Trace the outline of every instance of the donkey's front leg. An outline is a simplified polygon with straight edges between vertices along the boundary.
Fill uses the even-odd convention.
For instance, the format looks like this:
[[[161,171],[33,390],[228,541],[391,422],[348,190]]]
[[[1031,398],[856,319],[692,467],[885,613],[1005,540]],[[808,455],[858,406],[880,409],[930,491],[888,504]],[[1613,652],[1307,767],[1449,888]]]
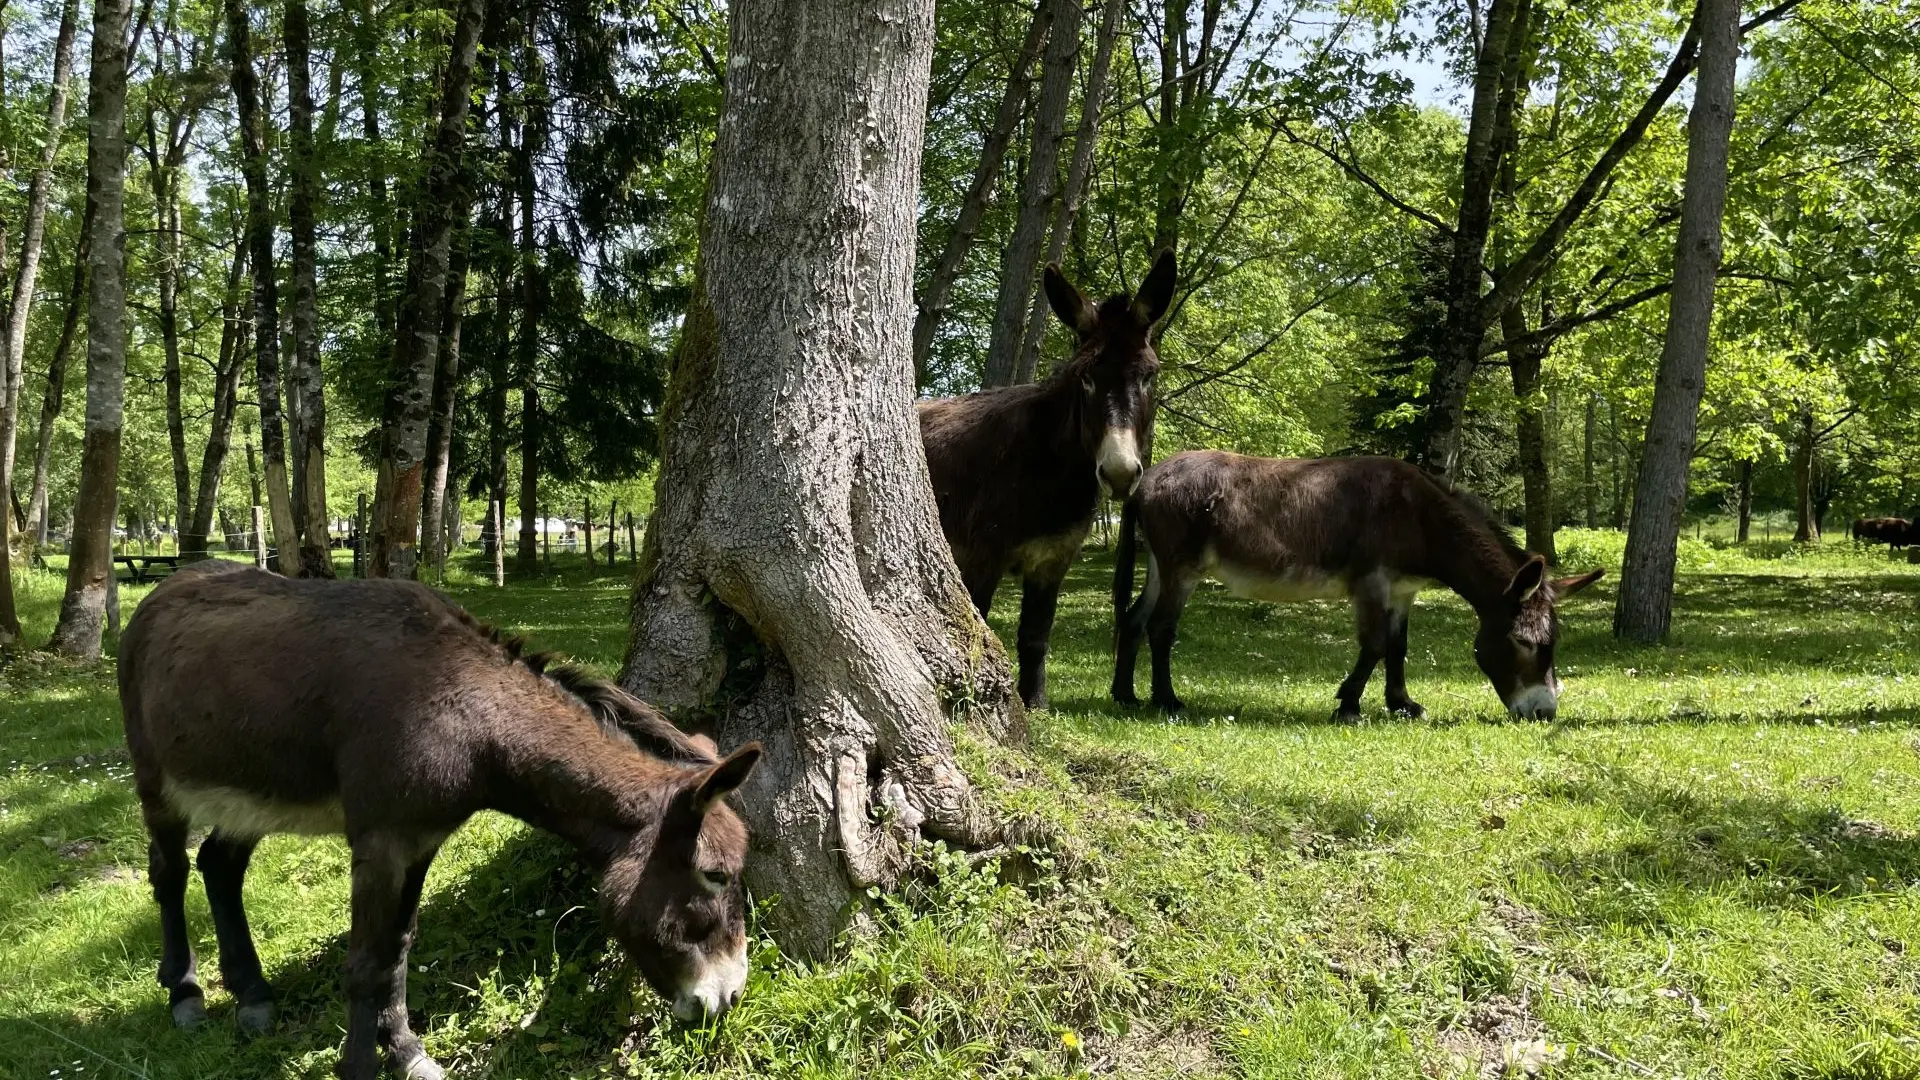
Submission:
[[[353,838],[352,910],[346,987],[350,1007],[347,1037],[337,1072],[343,1080],[374,1080],[379,1071],[378,1046],[386,1047],[397,1075],[409,1080],[442,1080],[446,1073],[426,1054],[419,1038],[411,1032],[406,1005],[406,965],[425,874],[437,849],[438,838],[428,841],[412,836],[378,833]]]
[[[1390,712],[1412,719],[1422,719],[1425,715],[1425,708],[1410,697],[1406,688],[1405,667],[1408,648],[1408,606],[1400,606],[1390,610],[1390,630],[1385,658],[1386,700]]]
[[[1019,664],[1018,688],[1023,702],[1029,710],[1048,708],[1046,666],[1050,635],[1056,614],[1058,597],[1066,567],[1056,569],[1048,568],[1023,579],[1021,614],[1017,634],[1017,649]]]

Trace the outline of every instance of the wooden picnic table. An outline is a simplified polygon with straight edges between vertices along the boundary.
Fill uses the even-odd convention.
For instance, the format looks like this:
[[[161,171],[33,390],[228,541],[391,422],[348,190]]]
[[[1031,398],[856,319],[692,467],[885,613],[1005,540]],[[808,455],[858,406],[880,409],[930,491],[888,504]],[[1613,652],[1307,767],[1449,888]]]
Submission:
[[[132,584],[140,584],[161,579],[178,570],[181,559],[179,555],[115,555],[115,562],[124,565],[129,574],[128,582]]]

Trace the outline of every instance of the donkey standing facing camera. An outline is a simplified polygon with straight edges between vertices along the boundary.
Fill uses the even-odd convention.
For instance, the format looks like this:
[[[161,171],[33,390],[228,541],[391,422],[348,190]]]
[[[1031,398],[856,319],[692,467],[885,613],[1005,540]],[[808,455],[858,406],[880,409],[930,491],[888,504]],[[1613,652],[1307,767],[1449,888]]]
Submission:
[[[1349,597],[1354,605],[1360,649],[1355,666],[1338,689],[1336,719],[1358,719],[1361,694],[1375,667],[1385,660],[1387,706],[1396,713],[1419,717],[1425,710],[1408,695],[1405,680],[1409,611],[1416,593],[1437,584],[1453,589],[1473,607],[1480,621],[1473,656],[1510,712],[1519,718],[1554,718],[1561,686],[1553,668],[1558,625],[1555,603],[1595,582],[1604,571],[1550,581],[1545,560],[1523,550],[1477,501],[1416,466],[1391,458],[1268,459],[1209,450],[1175,454],[1147,471],[1123,515],[1114,582],[1116,657],[1112,694],[1117,702],[1135,705],[1134,666],[1143,633],[1152,644],[1152,703],[1173,712],[1181,708],[1170,675],[1170,652],[1183,608],[1201,578],[1213,577],[1238,596],[1282,602]],[[1137,525],[1148,549],[1147,581],[1138,601],[1131,604]]]
[[[292,580],[231,563],[207,562],[172,575],[138,607],[122,641],[118,682],[136,784],[150,838],[149,869],[164,936],[159,974],[177,1024],[191,1027],[207,1017],[184,915],[189,826],[212,826],[198,856],[217,936],[222,976],[246,1032],[264,1032],[273,1022],[273,996],[255,952],[242,903],[242,881],[257,840],[269,833],[345,834],[352,853],[351,921],[346,976],[350,1015],[338,1072],[346,1080],[376,1077],[383,1046],[400,1076],[433,1080],[444,1075],[409,1028],[405,970],[425,875],[442,842],[477,810],[502,811],[568,839],[601,871],[604,918],[646,979],[684,1020],[718,1015],[736,1003],[747,975],[741,871],[748,842],[744,824],[722,799],[746,780],[761,751],[752,743],[720,761],[709,739],[682,734],[644,703],[593,677],[522,654],[442,596],[413,582]]]
[[[1076,353],[1044,381],[921,403],[919,410],[924,446],[943,530],[975,606],[985,617],[1002,578],[1011,571],[1022,575],[1022,602],[1017,637],[1020,695],[1029,709],[1047,706],[1045,665],[1060,587],[1091,528],[1102,491],[1117,499],[1126,499],[1140,479],[1154,411],[1153,384],[1160,364],[1151,343],[1151,330],[1172,303],[1176,274],[1174,256],[1163,252],[1134,297],[1115,295],[1095,306],[1052,265],[1045,270],[1044,289],[1054,313],[1077,335]]]

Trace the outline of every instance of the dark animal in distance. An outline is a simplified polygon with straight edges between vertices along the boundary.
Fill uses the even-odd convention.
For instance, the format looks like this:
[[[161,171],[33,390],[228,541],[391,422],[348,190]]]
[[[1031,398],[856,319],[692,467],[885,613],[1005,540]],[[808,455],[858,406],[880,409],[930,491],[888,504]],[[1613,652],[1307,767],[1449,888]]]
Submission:
[[[976,607],[985,616],[1001,580],[1012,570],[1022,578],[1022,601],[1017,640],[1019,691],[1028,708],[1043,708],[1047,702],[1045,664],[1060,585],[1089,532],[1102,491],[1124,499],[1139,481],[1154,414],[1154,383],[1159,366],[1150,331],[1170,306],[1176,279],[1175,257],[1168,251],[1159,257],[1134,297],[1115,295],[1095,306],[1053,266],[1046,268],[1044,288],[1053,311],[1077,336],[1076,354],[1044,381],[920,403],[919,412],[924,445],[944,533]]]
[[[1870,546],[1875,543],[1884,543],[1895,549],[1901,548],[1920,543],[1920,530],[1916,530],[1913,521],[1896,517],[1858,518],[1851,523],[1850,534],[1853,541]]]
[[[710,740],[682,733],[644,703],[575,669],[548,669],[426,587],[405,581],[292,580],[224,561],[185,568],[157,587],[132,616],[121,645],[120,694],[138,794],[150,838],[149,871],[164,934],[159,974],[177,1024],[191,1027],[207,1017],[185,921],[188,828],[212,826],[198,853],[218,941],[221,972],[246,1032],[271,1026],[274,998],[255,952],[242,903],[242,882],[255,846],[263,834],[345,834],[352,853],[351,921],[345,982],[350,1016],[338,1073],[348,1080],[377,1076],[381,1046],[402,1077],[442,1077],[409,1026],[405,990],[407,957],[426,871],[443,841],[477,810],[496,809],[563,836],[600,868],[605,921],[648,982],[686,1019],[719,1014],[735,1003],[746,976],[742,866],[747,848],[746,827],[722,798],[746,780],[760,753],[753,743],[720,760]]]
[[[1268,459],[1214,451],[1178,453],[1149,469],[1123,514],[1115,573],[1116,657],[1112,694],[1116,701],[1134,705],[1133,667],[1143,633],[1152,644],[1152,702],[1170,711],[1182,708],[1170,676],[1170,654],[1181,612],[1201,578],[1219,579],[1234,595],[1280,602],[1348,597],[1354,605],[1360,649],[1356,665],[1337,690],[1336,720],[1358,718],[1362,693],[1376,665],[1386,661],[1386,703],[1396,714],[1425,715],[1405,686],[1409,610],[1417,592],[1436,583],[1449,587],[1470,603],[1480,619],[1473,655],[1513,715],[1552,719],[1561,688],[1553,667],[1558,624],[1554,605],[1600,578],[1602,571],[1550,581],[1545,560],[1522,550],[1476,501],[1413,465],[1391,458]],[[1136,555],[1135,525],[1148,550],[1147,580],[1140,597],[1129,606]]]

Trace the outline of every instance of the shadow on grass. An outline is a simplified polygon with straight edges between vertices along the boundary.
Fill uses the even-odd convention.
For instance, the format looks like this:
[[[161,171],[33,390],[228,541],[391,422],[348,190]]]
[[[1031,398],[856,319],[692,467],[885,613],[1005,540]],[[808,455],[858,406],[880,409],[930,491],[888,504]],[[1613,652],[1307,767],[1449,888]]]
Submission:
[[[1639,838],[1599,851],[1560,848],[1539,854],[1539,865],[1576,895],[1583,917],[1600,923],[1655,924],[1668,921],[1662,891],[1681,890],[1698,896],[1717,895],[1757,909],[1794,908],[1818,899],[1846,898],[1901,889],[1920,882],[1920,838],[1871,821],[1853,819],[1834,806],[1775,797],[1711,797],[1637,776],[1611,763],[1576,757],[1583,767],[1578,775],[1547,780],[1538,789],[1545,797],[1579,804],[1616,806],[1645,825]]]
[[[517,835],[480,865],[430,895],[421,908],[417,941],[410,956],[409,1002],[419,1030],[435,1050],[434,1032],[452,1024],[460,1052],[439,1059],[456,1072],[486,1074],[505,1063],[541,1074],[569,1059],[607,1059],[630,1033],[634,1011],[651,1007],[637,996],[650,994],[607,938],[598,915],[591,873],[557,838],[528,830]],[[74,1060],[88,1064],[85,1076],[193,1077],[328,1076],[347,1021],[342,982],[348,939],[344,933],[317,942],[313,950],[268,972],[278,995],[279,1019],[272,1035],[244,1041],[234,1026],[233,1005],[219,988],[217,951],[199,955],[202,979],[212,992],[210,1023],[190,1033],[173,1030],[158,982],[145,982],[145,993],[84,1014],[49,1012],[0,1017],[0,1078],[71,1075]],[[151,972],[160,954],[157,910],[148,903],[137,917],[88,937],[67,960],[78,970],[109,970],[129,957],[138,971]],[[189,920],[204,923],[204,904],[193,904]],[[209,928],[194,924],[196,940]]]

